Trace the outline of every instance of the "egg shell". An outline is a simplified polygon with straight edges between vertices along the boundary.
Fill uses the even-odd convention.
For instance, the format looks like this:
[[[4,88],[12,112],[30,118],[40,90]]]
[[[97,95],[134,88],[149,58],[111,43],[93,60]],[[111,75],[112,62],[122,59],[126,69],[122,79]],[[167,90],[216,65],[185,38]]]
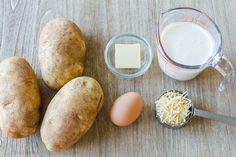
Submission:
[[[110,115],[111,120],[115,125],[120,126],[127,126],[134,122],[139,116],[142,110],[143,102],[142,96],[139,93],[135,92],[129,92],[122,95],[116,99],[112,107],[111,106]]]

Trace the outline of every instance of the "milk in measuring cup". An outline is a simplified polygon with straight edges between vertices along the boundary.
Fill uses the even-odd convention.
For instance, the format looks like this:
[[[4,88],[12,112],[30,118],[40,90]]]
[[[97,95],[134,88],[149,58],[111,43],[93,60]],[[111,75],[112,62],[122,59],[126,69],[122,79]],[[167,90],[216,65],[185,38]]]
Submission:
[[[170,24],[165,27],[161,33],[161,43],[165,52],[169,57],[169,58],[178,63],[185,65],[191,66],[204,64],[212,55],[214,51],[214,40],[210,33],[206,30],[198,25],[194,23],[188,22],[176,22]],[[200,73],[202,69],[193,70],[185,69],[177,67],[172,64],[166,62],[165,59],[161,57],[158,57],[161,69],[168,75],[173,78],[179,80],[189,80],[193,78]]]

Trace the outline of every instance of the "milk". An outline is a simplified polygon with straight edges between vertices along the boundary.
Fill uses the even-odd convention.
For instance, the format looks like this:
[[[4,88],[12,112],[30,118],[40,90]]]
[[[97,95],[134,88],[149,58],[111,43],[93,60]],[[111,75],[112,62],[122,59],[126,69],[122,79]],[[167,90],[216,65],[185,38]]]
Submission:
[[[161,33],[161,42],[164,50],[167,55],[174,61],[181,64],[191,66],[204,64],[213,54],[214,48],[214,39],[208,31],[196,24],[188,22],[177,22],[169,24],[165,27]],[[172,64],[168,62],[159,54],[158,56],[159,62],[161,68],[166,74],[175,79],[180,80],[189,80],[193,78],[200,73],[203,69],[190,70],[177,67]]]

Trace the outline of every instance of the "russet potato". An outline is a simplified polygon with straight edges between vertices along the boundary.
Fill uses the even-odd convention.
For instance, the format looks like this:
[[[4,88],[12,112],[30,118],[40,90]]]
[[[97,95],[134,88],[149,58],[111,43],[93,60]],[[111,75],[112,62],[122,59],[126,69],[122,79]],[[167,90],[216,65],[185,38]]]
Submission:
[[[87,132],[94,122],[98,113],[103,105],[104,98],[102,89],[98,82],[94,79],[89,77],[79,77],[70,81],[64,86],[60,89],[49,104],[44,117],[41,127],[40,131],[42,140],[46,146],[48,150],[53,151],[60,151],[66,149],[74,144]]]
[[[84,40],[81,32],[78,26],[73,22],[67,19],[63,18],[56,18],[56,19],[49,21],[44,27],[41,32],[39,40],[38,55],[41,69],[42,77],[47,86],[54,90],[58,90],[65,84],[74,78],[82,75],[84,67],[85,53],[86,48]]]
[[[29,63],[24,59],[20,57],[11,57],[4,60],[0,63],[0,127],[3,133],[12,138],[19,138],[24,137],[30,135],[35,132],[38,127],[39,120],[40,116],[39,110],[40,104],[40,95],[38,83],[34,72]]]

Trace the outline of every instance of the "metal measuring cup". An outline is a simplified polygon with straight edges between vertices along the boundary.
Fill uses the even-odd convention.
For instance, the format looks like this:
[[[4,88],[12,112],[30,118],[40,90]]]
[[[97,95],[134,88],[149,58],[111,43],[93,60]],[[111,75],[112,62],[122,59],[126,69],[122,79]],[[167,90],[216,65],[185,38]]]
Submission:
[[[190,113],[188,117],[186,117],[186,121],[177,125],[171,125],[161,121],[161,120],[158,114],[157,115],[156,107],[156,103],[155,106],[155,115],[158,121],[162,126],[173,129],[177,129],[182,127],[186,125],[189,121],[190,122],[193,117],[195,117],[195,116],[209,119],[222,122],[223,123],[231,125],[236,126],[236,117],[234,117],[226,116],[203,110],[198,109],[194,107],[193,108],[193,104],[191,100],[191,98],[190,100],[186,94],[185,99],[189,102],[191,107],[189,109]],[[183,94],[183,92],[180,91],[176,90],[171,90],[166,92],[159,97],[159,100],[165,93],[170,92],[177,92],[181,94]],[[185,93],[187,93],[188,92],[184,92]]]

